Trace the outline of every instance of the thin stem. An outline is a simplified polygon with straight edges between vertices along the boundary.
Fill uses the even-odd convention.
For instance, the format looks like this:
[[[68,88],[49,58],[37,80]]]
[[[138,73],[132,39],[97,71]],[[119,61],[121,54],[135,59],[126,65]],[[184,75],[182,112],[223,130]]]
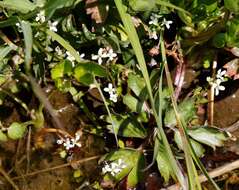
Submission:
[[[36,171],[31,173],[29,173],[25,175],[14,177],[11,179],[16,180],[21,179],[21,178],[33,176],[38,174],[47,172],[52,171],[58,169],[59,169],[70,166],[76,164],[82,164],[82,163],[97,159],[101,157],[103,155],[96,155],[98,156],[94,156],[87,158],[86,158],[76,161],[60,165],[54,167],[48,168],[41,170]],[[0,171],[1,173],[1,169]]]
[[[10,92],[9,92],[6,90],[2,88],[0,88],[0,91],[4,93],[10,97],[24,108],[27,113],[30,113],[28,108],[26,104],[21,100],[15,96],[15,95]]]
[[[15,190],[20,190],[18,187],[8,175],[2,167],[0,167],[0,172],[5,178],[12,186]]]
[[[114,134],[117,146],[118,147],[119,147],[118,142],[117,134],[115,130],[115,125],[113,120],[112,117],[111,113],[108,106],[108,103],[107,103],[102,91],[99,84],[96,79],[95,80],[94,82],[100,94],[103,101],[109,117],[112,125],[112,130]]]

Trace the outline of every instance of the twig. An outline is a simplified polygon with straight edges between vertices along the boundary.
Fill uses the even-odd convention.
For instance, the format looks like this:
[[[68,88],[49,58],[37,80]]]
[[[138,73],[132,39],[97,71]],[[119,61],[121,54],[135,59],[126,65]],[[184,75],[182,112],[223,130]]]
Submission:
[[[30,165],[31,149],[31,126],[30,126],[28,131],[27,144],[26,150],[27,160],[27,166],[26,173],[30,172],[29,171]]]
[[[12,180],[17,180],[22,178],[27,177],[33,176],[38,174],[48,172],[54,170],[59,169],[70,166],[73,164],[79,164],[89,161],[97,159],[102,156],[100,155],[96,155],[98,156],[95,156],[87,158],[72,162],[56,166],[53,167],[40,170],[30,173],[20,176],[14,177],[13,176]]]
[[[8,44],[13,50],[17,50],[18,48],[19,47],[15,45],[4,33],[0,30],[0,36],[4,42]]]
[[[209,102],[208,107],[208,122],[210,126],[213,126],[214,122],[214,88],[212,84],[210,90],[210,91],[208,95]],[[213,64],[212,68],[213,70],[212,77],[214,81],[216,73],[217,61],[215,60],[214,59]]]
[[[5,178],[12,186],[15,190],[20,190],[18,187],[8,175],[2,167],[0,167],[0,172]]]
[[[224,174],[231,171],[239,168],[239,159],[232,162],[233,163],[228,163],[211,171],[210,173],[209,171],[209,176],[212,178],[214,178]],[[167,190],[179,190],[180,188],[181,187],[177,184],[175,184],[167,188],[165,189]],[[200,175],[199,178],[199,180],[201,183],[207,181],[207,179],[204,175]]]
[[[31,84],[32,88],[32,90],[36,96],[43,105],[44,107],[48,112],[51,116],[53,120],[53,124],[54,124],[56,128],[60,129],[64,129],[64,128],[61,122],[57,116],[57,114],[47,97],[46,95],[40,86],[36,81],[30,74],[28,75],[22,74],[21,72],[21,76]]]

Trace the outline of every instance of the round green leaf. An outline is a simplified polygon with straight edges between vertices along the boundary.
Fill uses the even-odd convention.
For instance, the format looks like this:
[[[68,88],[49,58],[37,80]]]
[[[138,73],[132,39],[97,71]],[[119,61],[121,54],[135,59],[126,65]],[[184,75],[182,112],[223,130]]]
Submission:
[[[26,126],[23,125],[19,123],[15,122],[13,123],[12,123],[8,129],[8,132],[7,133],[9,138],[14,139],[12,140],[16,140],[22,138],[24,135],[26,130]]]

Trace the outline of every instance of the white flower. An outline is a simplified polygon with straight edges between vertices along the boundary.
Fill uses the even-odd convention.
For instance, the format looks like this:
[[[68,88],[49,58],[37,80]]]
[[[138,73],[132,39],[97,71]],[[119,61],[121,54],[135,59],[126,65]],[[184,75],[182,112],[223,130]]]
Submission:
[[[48,21],[48,25],[50,30],[54,32],[57,32],[57,27],[56,27],[58,23],[58,21],[53,21],[55,22]]]
[[[81,53],[83,54],[80,54],[80,58],[83,59],[85,57],[85,53]]]
[[[165,26],[168,30],[170,27],[170,25],[174,22],[169,20],[168,22],[165,18],[164,18],[161,24],[161,26]]]
[[[66,51],[66,55],[67,57],[65,58],[72,62],[76,61],[75,60],[75,57],[71,55],[69,51]]]
[[[153,31],[149,31],[149,39],[153,39],[157,40],[158,38],[157,33],[154,29]]]
[[[116,89],[114,88],[113,87],[112,83],[110,83],[109,82],[108,87],[104,88],[104,91],[109,93],[110,97],[109,99],[114,102],[117,102],[117,98]]]
[[[25,61],[17,54],[13,56],[12,59],[13,63],[16,65],[18,65],[22,63],[23,62]]]
[[[206,79],[209,84],[212,85],[213,85],[214,80],[212,79],[214,78],[208,77]]]
[[[116,56],[117,58],[117,54],[112,51],[114,50],[110,48],[107,53],[106,56],[110,59],[108,60],[113,61]]]
[[[63,56],[63,52],[61,48],[58,46],[55,48],[55,52],[56,52],[58,56]]]
[[[152,13],[152,16],[151,14],[149,24],[152,25],[158,26],[159,20],[159,18],[163,17],[160,15],[158,15],[154,13]]]
[[[225,79],[226,74],[226,70],[222,71],[220,68],[217,72],[216,77],[217,79],[221,80],[221,82],[225,81],[226,77]]]
[[[123,159],[119,159],[118,162],[113,162],[109,164],[107,162],[105,165],[102,169],[102,173],[105,174],[105,173],[109,173],[113,176],[117,175],[116,174],[121,172],[123,168],[124,170],[124,168],[128,166],[121,160]]]
[[[120,159],[118,161],[118,166],[121,168],[125,168],[127,165],[122,161],[124,160]]]
[[[22,32],[22,29],[20,23],[16,23],[15,25],[17,26],[17,30],[20,32]]]
[[[219,95],[219,91],[224,91],[225,89],[225,87],[221,85],[221,82],[223,82],[219,79],[217,79],[212,85],[213,89],[214,87],[215,94],[216,96]]]
[[[68,150],[75,147],[75,146],[80,147],[81,147],[81,143],[79,142],[80,138],[80,134],[76,134],[75,137],[76,138],[71,138],[59,139],[57,140],[57,144],[63,144],[63,146],[64,146],[66,150]]]
[[[37,15],[35,19],[37,22],[44,23],[46,19],[45,16],[45,11],[40,11]]]
[[[101,65],[103,61],[103,58],[107,58],[107,52],[105,48],[100,48],[98,51],[98,55],[92,55],[92,60],[98,60],[98,64],[100,64]]]
[[[117,94],[110,94],[110,100],[116,103],[117,101]]]
[[[57,144],[63,144],[65,142],[61,139],[58,139],[57,142]]]
[[[66,149],[67,150],[68,150],[74,147],[72,143],[71,144],[71,139],[69,138],[67,138],[63,144]]]
[[[110,83],[109,82],[108,87],[104,88],[104,91],[110,93],[108,94],[112,94],[115,93],[116,89],[115,91],[115,87],[114,89],[112,83]]]

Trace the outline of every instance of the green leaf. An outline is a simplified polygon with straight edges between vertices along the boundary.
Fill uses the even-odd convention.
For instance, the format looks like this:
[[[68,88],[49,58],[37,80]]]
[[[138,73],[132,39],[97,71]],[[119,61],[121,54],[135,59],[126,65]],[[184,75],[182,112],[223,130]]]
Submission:
[[[27,21],[21,21],[21,24],[24,36],[25,50],[25,68],[27,73],[29,74],[31,69],[32,55],[32,50],[33,44],[32,33],[31,24]]]
[[[205,127],[201,126],[203,127],[196,127],[188,130],[188,135],[190,136],[194,139],[199,142],[207,145],[212,147],[214,150],[216,146],[221,147],[219,146],[223,146],[224,141],[228,140],[231,135],[228,132],[222,131],[216,128],[204,126]]]
[[[74,70],[74,76],[76,79],[77,80],[82,83],[88,85],[92,84],[94,80],[94,76],[102,77],[106,77],[107,75],[107,73],[104,67],[100,65],[96,64],[92,62],[90,62],[86,63],[77,65],[75,69]]]
[[[142,178],[142,170],[144,167],[145,162],[143,154],[137,150],[131,149],[119,149],[119,150],[111,152],[105,155],[100,161],[100,162],[105,161],[111,163],[113,162],[117,164],[120,158],[124,164],[127,166],[120,171],[120,172],[115,175],[114,176],[109,173],[107,173],[104,177],[104,181],[113,183],[117,183],[128,175],[127,182],[127,187],[134,187]]]
[[[155,96],[155,106],[158,113],[159,111],[160,101],[162,105],[161,106],[161,111],[164,112],[165,112],[165,111],[169,106],[170,96],[170,92],[168,88],[164,88],[162,92],[161,97],[159,97],[159,93],[158,92]]]
[[[0,141],[6,142],[8,139],[5,133],[3,133],[0,129]]]
[[[143,176],[143,170],[145,167],[145,159],[143,155],[144,154],[140,154],[137,159],[133,168],[128,175],[127,180],[127,189],[129,189],[135,187],[141,180],[142,182]]]
[[[225,46],[226,42],[226,37],[224,33],[219,33],[217,34],[213,37],[213,38],[212,42],[215,47],[218,48],[223,48]]]
[[[156,8],[156,4],[155,0],[130,0],[129,3],[130,7],[135,11],[150,11]]]
[[[147,107],[145,103],[145,102],[140,101],[134,97],[129,94],[125,94],[127,95],[123,96],[123,103],[128,106],[131,110],[131,111],[141,113],[139,112],[146,111],[147,111]]]
[[[224,0],[224,6],[230,11],[235,13],[239,13],[239,0]]]
[[[0,7],[16,11],[23,13],[25,13],[23,14],[30,12],[28,11],[33,11],[36,7],[36,5],[30,1],[28,0],[3,0],[5,1],[0,1]]]
[[[189,99],[185,100],[178,105],[178,110],[180,117],[181,117],[186,121],[184,122],[189,122],[196,114],[196,110],[194,104],[194,100],[192,99]],[[166,111],[166,113],[164,121],[166,126],[176,126],[177,123],[174,109],[172,108],[170,108],[170,109]]]
[[[26,130],[26,126],[16,122],[13,122],[9,127],[7,133],[9,138],[14,139],[12,140],[16,140],[22,138],[24,135]]]
[[[157,165],[160,172],[160,173],[164,179],[167,184],[170,178],[171,175],[174,179],[175,177],[175,176],[170,164],[169,160],[167,156],[165,148],[162,143],[163,142],[160,142],[157,138],[157,140],[159,144],[158,145],[158,149],[159,147],[158,153],[156,157]]]
[[[6,46],[4,47],[0,47],[0,60],[4,59],[12,49],[10,46]]]
[[[227,46],[232,47],[239,47],[239,17],[232,19],[227,22],[226,31],[226,40]]]
[[[145,85],[145,80],[141,77],[132,73],[130,73],[128,77],[128,86],[137,96],[141,96],[140,95],[145,88],[146,84]]]
[[[50,18],[54,13],[57,9],[59,9],[72,6],[73,5],[74,5],[75,0],[50,0],[46,3],[45,8],[45,13],[46,17]]]
[[[198,157],[202,157],[204,154],[205,150],[201,144],[196,141],[192,139],[189,139],[195,152]],[[174,135],[174,139],[179,149],[183,150],[183,144],[181,136],[179,131],[177,130],[175,130]]]
[[[72,65],[70,61],[66,60],[63,61],[55,66],[56,67],[52,68],[51,72],[51,76],[53,80],[59,78],[63,77],[66,74],[70,75],[72,71]]]
[[[112,115],[112,119],[114,123],[114,127],[115,133],[119,135],[120,136],[126,137],[130,137],[145,138],[147,134],[147,133],[146,129],[142,126],[138,122],[133,116]],[[112,125],[108,125],[107,128],[113,132],[112,129]],[[111,121],[109,117],[107,117],[106,120],[107,122],[111,123]]]

